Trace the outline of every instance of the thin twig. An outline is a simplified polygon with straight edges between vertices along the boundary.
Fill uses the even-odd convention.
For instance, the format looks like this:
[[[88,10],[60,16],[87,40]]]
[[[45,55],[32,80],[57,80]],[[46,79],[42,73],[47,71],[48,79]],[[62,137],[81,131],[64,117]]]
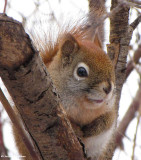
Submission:
[[[124,1],[125,2],[131,7],[141,8],[141,2],[136,3],[138,2],[137,1],[135,2],[136,1],[124,0],[118,0],[119,4],[120,3]]]
[[[141,112],[139,111],[139,113],[137,119],[137,123],[135,132],[133,142],[133,148],[131,160],[134,160],[135,149],[136,145],[136,141],[138,128],[141,115]],[[140,105],[139,109],[140,111],[141,110],[140,107],[141,109],[141,105]]]
[[[19,120],[14,112],[14,111],[6,98],[1,89],[0,87],[0,100],[3,105],[3,106],[5,109],[14,126],[15,126],[21,136],[21,139],[22,137],[24,143],[28,150],[32,158],[36,160],[40,160],[39,159],[29,139],[23,129],[19,121]]]
[[[136,29],[136,28],[141,21],[141,15],[138,17],[137,17],[135,21],[130,24],[130,26],[134,29],[132,30]]]
[[[141,70],[140,72],[139,67],[138,69],[133,59],[129,53],[129,56],[131,60],[131,62],[134,68],[139,75],[141,75]]]
[[[140,9],[141,7],[141,5],[138,5],[134,3],[130,2],[127,3],[131,6],[129,7],[135,7]]]
[[[134,62],[135,64],[135,65],[139,63],[139,59],[141,58],[141,44],[139,44],[137,49],[134,54],[133,58],[132,58]],[[132,61],[132,60],[130,60],[127,65],[126,74],[126,80],[132,71],[133,71],[134,67]]]
[[[48,3],[49,8],[51,12],[51,14],[53,18],[58,26],[59,27],[60,27],[59,23],[54,13],[50,3],[51,2],[47,1]]]
[[[5,0],[5,3],[3,11],[4,15],[6,13],[7,1],[8,0]]]
[[[137,1],[139,0],[127,0],[130,2],[134,3],[138,5],[141,5],[141,2]]]

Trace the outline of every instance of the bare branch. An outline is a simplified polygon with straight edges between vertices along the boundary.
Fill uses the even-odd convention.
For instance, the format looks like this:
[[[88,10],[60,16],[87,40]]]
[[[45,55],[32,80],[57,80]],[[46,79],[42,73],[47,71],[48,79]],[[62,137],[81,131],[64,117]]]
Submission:
[[[122,10],[124,8],[130,7],[129,6],[129,5],[127,1],[121,1],[118,5],[111,9],[111,11],[107,13],[106,13],[105,9],[106,10],[103,4],[104,4],[104,0],[101,1],[97,0],[89,0],[89,1],[91,7],[89,17],[92,17],[89,19],[93,19],[89,21],[92,22],[86,26],[86,29],[90,31],[90,36],[93,37],[97,28],[99,29],[100,37],[103,42],[103,31],[104,29],[102,28],[104,20],[108,18],[114,17],[115,15],[116,14]],[[118,56],[117,57],[118,59]]]
[[[127,0],[130,6],[132,7],[141,8],[141,2],[140,2],[136,0],[132,0],[131,2],[131,0]]]
[[[128,0],[128,1],[136,4],[141,5],[141,1],[140,3],[138,0]]]
[[[136,144],[137,132],[139,126],[139,122],[141,115],[140,111],[137,117],[137,122],[134,136],[133,143],[133,148],[131,160],[134,160],[135,148]],[[140,103],[139,110],[141,108],[141,104]]]
[[[21,137],[25,145],[29,151],[32,158],[36,160],[40,160],[39,159],[34,149],[34,148],[31,143],[29,139],[25,133],[19,121],[19,120],[13,110],[6,98],[3,93],[1,89],[0,90],[0,100],[2,103],[8,115],[12,122],[15,126],[19,133],[20,136],[21,134]]]
[[[6,147],[5,147],[3,134],[2,127],[3,129],[3,124],[4,124],[2,120],[2,109],[0,109],[0,157],[1,155],[0,159],[2,159],[2,155],[3,156],[5,160],[10,160],[10,158],[8,156],[8,151]]]
[[[141,97],[140,99],[141,95],[141,85],[140,83],[139,88],[133,101],[129,107],[129,108],[126,113],[119,125],[116,132],[116,137],[115,135],[116,139],[116,147],[121,145],[122,144],[122,140],[125,134],[127,128],[130,122],[131,122],[135,115],[136,111],[138,111],[139,107],[141,104]]]
[[[139,60],[141,57],[141,44],[137,47],[139,48],[135,51],[134,55],[133,60],[132,60],[129,61],[127,65],[126,74],[126,80],[134,68],[134,66],[132,62],[133,61],[135,62],[133,63],[138,64]]]
[[[136,28],[141,21],[141,15],[138,17],[137,17],[135,21],[130,24],[130,27],[132,27],[134,31],[135,28],[136,30]]]
[[[115,58],[117,59],[115,63],[116,73],[116,79],[117,97],[117,102],[119,102],[120,94],[122,86],[125,80],[125,76],[126,62],[127,55],[129,47],[129,43],[131,38],[132,33],[129,34],[128,27],[129,8],[129,7],[130,6],[126,5],[121,8],[119,12],[118,12],[113,16],[111,17],[110,22],[110,45],[108,45],[108,54],[113,62],[114,60],[115,62]],[[113,0],[112,3],[111,10],[116,7],[118,6],[118,4],[116,0]],[[121,15],[125,15],[123,16],[121,18]],[[118,104],[117,105],[118,107]]]
[[[59,28],[60,26],[60,25],[57,19],[53,10],[49,1],[47,1],[48,3],[49,8],[51,12],[51,17],[52,15],[53,20],[55,20],[55,21]]]
[[[8,0],[5,0],[5,3],[3,11],[4,15],[6,13],[7,1]]]
[[[117,112],[118,112],[120,96],[121,96],[121,91],[123,84],[125,80],[125,75],[126,63],[127,55],[129,47],[129,43],[131,38],[131,33],[129,38],[128,26],[129,10],[130,8],[128,4],[127,3],[123,3],[126,5],[121,6],[120,10],[113,15],[115,16],[111,16],[110,19],[110,43],[108,46],[107,51],[108,49],[108,54],[115,65],[116,81],[116,95],[117,93],[116,100],[116,104]],[[111,9],[112,10],[118,6],[119,4],[117,0],[112,0]],[[112,146],[111,151],[112,152],[114,152],[116,146],[114,142],[113,148]],[[123,15],[125,16],[120,16]]]
[[[100,26],[102,22],[104,22],[105,19],[113,17],[114,15],[124,8],[129,7],[133,6],[132,5],[131,3],[125,0],[119,0],[119,4],[108,13],[107,13],[100,17],[98,21],[95,25],[94,27],[96,28]],[[137,26],[141,20],[140,19],[140,15],[135,21],[133,24],[135,26],[136,25]]]
[[[139,75],[141,75],[141,71],[139,69],[136,65],[131,56],[130,57],[130,53],[129,56],[131,60],[133,66],[136,71]]]

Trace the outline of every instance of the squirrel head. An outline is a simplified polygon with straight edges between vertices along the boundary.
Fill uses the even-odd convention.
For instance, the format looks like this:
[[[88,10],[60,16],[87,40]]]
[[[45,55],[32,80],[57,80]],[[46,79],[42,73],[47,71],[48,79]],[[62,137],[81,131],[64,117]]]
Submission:
[[[114,69],[111,61],[106,53],[102,50],[100,41],[97,34],[95,36],[93,42],[87,40],[83,40],[75,37],[75,35],[67,34],[60,39],[58,52],[55,57],[49,68],[50,74],[62,101],[63,105],[67,107],[67,101],[71,100],[75,102],[83,97],[87,102],[91,108],[99,107],[103,103],[107,102],[112,96],[115,82],[115,78]]]

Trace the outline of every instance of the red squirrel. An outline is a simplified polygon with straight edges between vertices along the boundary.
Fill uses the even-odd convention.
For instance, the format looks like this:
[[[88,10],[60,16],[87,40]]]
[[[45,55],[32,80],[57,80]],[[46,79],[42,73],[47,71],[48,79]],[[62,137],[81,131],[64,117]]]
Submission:
[[[56,48],[52,49],[51,50],[54,56],[51,58],[49,58],[45,55],[49,55],[50,49],[41,54],[46,65],[51,77],[54,84],[60,97],[62,105],[66,112],[69,119],[72,124],[74,131],[76,130],[76,134],[81,140],[85,147],[87,157],[91,157],[92,160],[98,159],[105,150],[113,134],[115,126],[116,119],[115,100],[114,90],[115,86],[115,75],[113,66],[111,61],[106,53],[102,50],[102,46],[98,37],[98,33],[96,33],[94,37],[93,42],[84,38],[84,34],[78,36],[77,31],[76,34],[73,30],[59,36]],[[76,125],[80,127],[81,132],[77,133]]]
[[[92,160],[99,160],[104,153],[108,144],[110,143],[114,132],[116,121],[115,96],[114,92],[115,84],[115,76],[113,64],[107,54],[103,51],[100,39],[97,31],[93,37],[93,40],[88,39],[87,34],[88,33],[81,29],[78,25],[67,31],[61,32],[58,36],[57,40],[53,44],[49,42],[44,46],[40,54],[46,67],[49,72],[54,85],[55,86],[60,97],[60,102],[62,106],[66,112],[69,119],[76,134],[79,139],[84,144],[84,148],[86,152],[86,156]],[[23,154],[23,148],[22,146],[19,152]],[[14,130],[16,138],[17,134],[15,130]]]

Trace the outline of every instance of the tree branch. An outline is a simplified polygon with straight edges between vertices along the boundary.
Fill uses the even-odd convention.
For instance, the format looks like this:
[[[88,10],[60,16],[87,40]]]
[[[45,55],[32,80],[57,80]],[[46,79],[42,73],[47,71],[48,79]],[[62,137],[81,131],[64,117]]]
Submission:
[[[134,3],[138,5],[141,5],[141,2],[137,1],[139,0],[127,0],[130,2]]]
[[[8,151],[4,144],[3,135],[2,129],[3,127],[2,116],[1,112],[2,114],[2,110],[0,110],[0,160],[3,156],[5,160],[10,160],[9,156],[8,158],[8,152],[7,154]]]
[[[137,17],[134,22],[133,21],[130,25],[130,27],[132,27],[134,31],[138,25],[141,21],[141,15]]]
[[[58,160],[58,158],[64,160],[84,160],[82,149],[80,145],[62,108],[58,103],[58,99],[56,95],[56,92],[52,84],[48,73],[39,55],[36,50],[32,47],[31,42],[28,36],[24,31],[22,25],[18,22],[4,15],[0,15],[0,75],[12,98],[15,103],[18,110],[23,120],[26,129],[30,134],[35,147],[36,151],[41,159],[47,160],[49,159],[54,160]]]
[[[118,12],[115,13],[110,19],[110,43],[111,44],[107,45],[108,54],[112,61],[115,66],[116,82],[116,95],[117,93],[116,100],[116,104],[117,112],[118,112],[120,96],[121,96],[121,90],[125,79],[125,75],[126,61],[129,45],[129,44],[131,37],[131,33],[129,39],[128,24],[129,10],[129,6],[127,5],[123,5]],[[118,0],[112,0],[111,9],[112,10],[118,6]],[[109,150],[113,153],[115,149],[115,143],[113,142],[112,148]],[[112,154],[111,153],[111,158],[108,159],[110,160],[112,159]],[[123,15],[125,16],[120,16]]]
[[[133,149],[132,153],[131,160],[134,160],[135,153],[136,141],[137,137],[137,133],[139,125],[140,117],[141,116],[140,113],[140,111],[137,117],[137,122],[134,135],[133,144]],[[139,106],[140,108],[141,106],[141,105]]]
[[[135,52],[133,58],[133,60],[134,61],[130,60],[127,65],[126,74],[126,80],[134,68],[133,61],[134,63],[137,64],[138,63],[140,58],[141,58],[141,44],[140,44]]]
[[[8,0],[5,0],[5,2],[3,11],[4,15],[6,13],[7,1]]]
[[[119,125],[116,132],[116,137],[115,135],[116,139],[116,146],[115,148],[119,146],[121,146],[122,142],[123,137],[124,139],[125,133],[126,131],[128,126],[135,116],[136,111],[138,111],[139,107],[141,104],[141,85],[140,83],[139,88],[133,101],[129,107],[129,108],[126,113]]]
[[[117,98],[117,103],[116,105],[118,109],[118,105],[120,97],[121,89],[123,84],[125,80],[125,76],[126,62],[128,52],[129,44],[132,35],[131,31],[129,35],[128,26],[129,8],[129,7],[125,5],[125,6],[122,7],[119,12],[118,12],[113,16],[110,19],[110,45],[108,45],[108,54],[115,65],[116,76],[116,80]],[[119,5],[117,0],[112,0],[111,10]],[[123,15],[125,16],[120,16]]]
[[[132,0],[127,0],[130,6],[132,7],[141,8],[141,2],[134,0],[130,1]]]
[[[0,90],[0,100],[3,105],[5,109],[8,114],[8,115],[12,122],[15,126],[21,136],[23,141],[25,145],[29,151],[32,158],[36,160],[38,160],[38,156],[37,156],[35,151],[29,139],[25,133],[22,127],[20,122],[19,121],[19,120],[14,112],[6,98],[3,93],[1,89]]]

